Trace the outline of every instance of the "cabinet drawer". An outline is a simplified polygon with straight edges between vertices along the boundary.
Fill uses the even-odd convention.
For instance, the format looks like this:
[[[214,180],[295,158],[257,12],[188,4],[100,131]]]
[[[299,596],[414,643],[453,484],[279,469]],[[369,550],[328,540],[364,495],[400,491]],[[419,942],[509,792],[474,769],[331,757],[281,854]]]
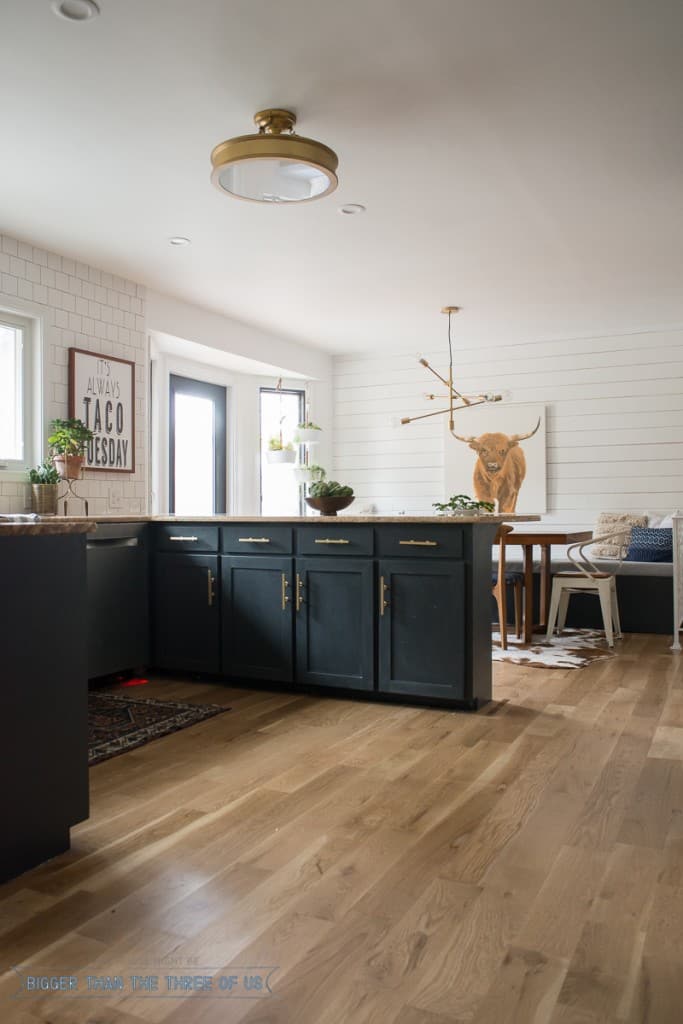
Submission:
[[[189,523],[179,524],[154,524],[154,543],[156,550],[193,553],[204,552],[218,552],[218,526],[208,526]]]
[[[253,554],[271,555],[290,554],[292,550],[292,531],[291,527],[254,523],[237,526],[223,526],[222,531],[222,552],[240,555]]]
[[[297,554],[302,555],[371,556],[373,552],[373,527],[357,526],[340,526],[322,526],[302,527],[297,530]]]
[[[380,557],[446,557],[459,559],[463,557],[463,527],[453,526],[432,526],[418,524],[394,527],[386,526],[378,531],[378,553]]]

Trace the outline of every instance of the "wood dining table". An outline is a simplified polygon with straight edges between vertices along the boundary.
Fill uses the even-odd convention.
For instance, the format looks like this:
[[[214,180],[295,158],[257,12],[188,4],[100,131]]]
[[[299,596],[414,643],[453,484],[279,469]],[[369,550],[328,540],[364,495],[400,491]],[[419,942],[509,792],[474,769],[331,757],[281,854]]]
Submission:
[[[541,548],[540,599],[539,605],[541,621],[535,626],[538,631],[546,631],[547,625],[551,592],[551,549],[553,545],[568,545],[592,539],[592,531],[566,531],[550,529],[542,531],[526,531],[514,529],[506,537],[506,546],[519,545],[523,547],[524,601],[524,624],[523,634],[525,643],[530,643],[534,634],[533,607],[533,550],[535,545]]]

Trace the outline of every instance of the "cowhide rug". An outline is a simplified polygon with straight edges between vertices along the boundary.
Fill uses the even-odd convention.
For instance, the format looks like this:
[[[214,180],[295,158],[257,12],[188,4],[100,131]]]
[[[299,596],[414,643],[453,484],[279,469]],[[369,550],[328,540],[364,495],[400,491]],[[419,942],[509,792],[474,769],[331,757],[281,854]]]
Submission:
[[[594,661],[613,657],[619,648],[608,649],[604,633],[590,629],[578,630],[567,629],[560,635],[547,642],[544,635],[535,635],[528,646],[514,636],[508,636],[508,649],[504,651],[500,649],[500,638],[497,632],[493,633],[492,661],[497,662],[504,662],[531,667],[548,668],[582,668]]]

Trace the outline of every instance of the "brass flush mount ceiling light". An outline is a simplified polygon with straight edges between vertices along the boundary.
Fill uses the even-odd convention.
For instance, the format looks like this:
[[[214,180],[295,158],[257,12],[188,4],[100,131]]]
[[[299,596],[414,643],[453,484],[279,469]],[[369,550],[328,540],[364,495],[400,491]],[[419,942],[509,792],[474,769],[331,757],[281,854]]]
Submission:
[[[320,142],[297,135],[294,131],[296,115],[285,109],[267,109],[255,114],[254,121],[260,131],[256,134],[245,135],[224,141],[216,146],[210,156],[213,168],[211,180],[220,190],[238,198],[259,202],[281,203],[310,201],[328,195],[338,186],[337,174],[338,158],[330,148]]]
[[[454,388],[453,367],[453,355],[451,335],[451,323],[452,315],[460,311],[460,306],[448,306],[442,308],[441,312],[448,315],[448,332],[449,366],[447,378],[438,373],[428,362],[424,357],[419,360],[420,364],[430,371],[447,388],[447,393],[443,395],[429,394],[424,397],[430,400],[441,398],[449,402],[447,408],[412,417],[405,417],[400,420],[401,424],[407,424],[414,421],[434,416],[448,414],[448,424],[450,432],[454,434],[454,413],[459,410],[485,403],[501,401],[503,396],[499,394],[489,393],[474,395],[464,395]]]

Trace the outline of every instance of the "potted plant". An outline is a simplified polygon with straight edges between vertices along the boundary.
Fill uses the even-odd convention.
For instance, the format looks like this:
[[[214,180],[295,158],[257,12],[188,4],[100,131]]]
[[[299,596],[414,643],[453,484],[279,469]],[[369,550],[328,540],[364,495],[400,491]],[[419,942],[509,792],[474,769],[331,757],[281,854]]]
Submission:
[[[294,472],[295,478],[298,483],[310,484],[324,480],[326,476],[326,470],[321,466],[313,464],[314,465],[300,465],[295,467]]]
[[[29,470],[28,476],[31,487],[31,511],[41,515],[57,515],[58,487],[60,477],[51,459],[46,459],[39,467]]]
[[[336,516],[337,512],[349,506],[354,500],[354,492],[350,486],[342,485],[335,481],[327,481],[321,480],[311,485],[309,495],[305,499],[309,507],[316,509],[324,516]]]
[[[295,444],[309,444],[318,443],[322,428],[316,424],[308,420],[298,424],[294,437]]]
[[[440,503],[439,502],[433,503],[433,507],[437,510],[440,515],[481,515],[490,514],[494,512],[495,507],[494,503],[473,499],[466,495],[453,495],[446,502]]]
[[[87,445],[93,438],[93,432],[77,417],[67,419],[54,419],[50,424],[50,434],[48,441],[54,464],[59,475],[63,479],[77,479],[80,475]]]
[[[283,464],[288,463],[293,464],[296,459],[296,453],[292,442],[284,443],[281,436],[276,436],[269,439],[266,456],[269,463],[279,463]]]

